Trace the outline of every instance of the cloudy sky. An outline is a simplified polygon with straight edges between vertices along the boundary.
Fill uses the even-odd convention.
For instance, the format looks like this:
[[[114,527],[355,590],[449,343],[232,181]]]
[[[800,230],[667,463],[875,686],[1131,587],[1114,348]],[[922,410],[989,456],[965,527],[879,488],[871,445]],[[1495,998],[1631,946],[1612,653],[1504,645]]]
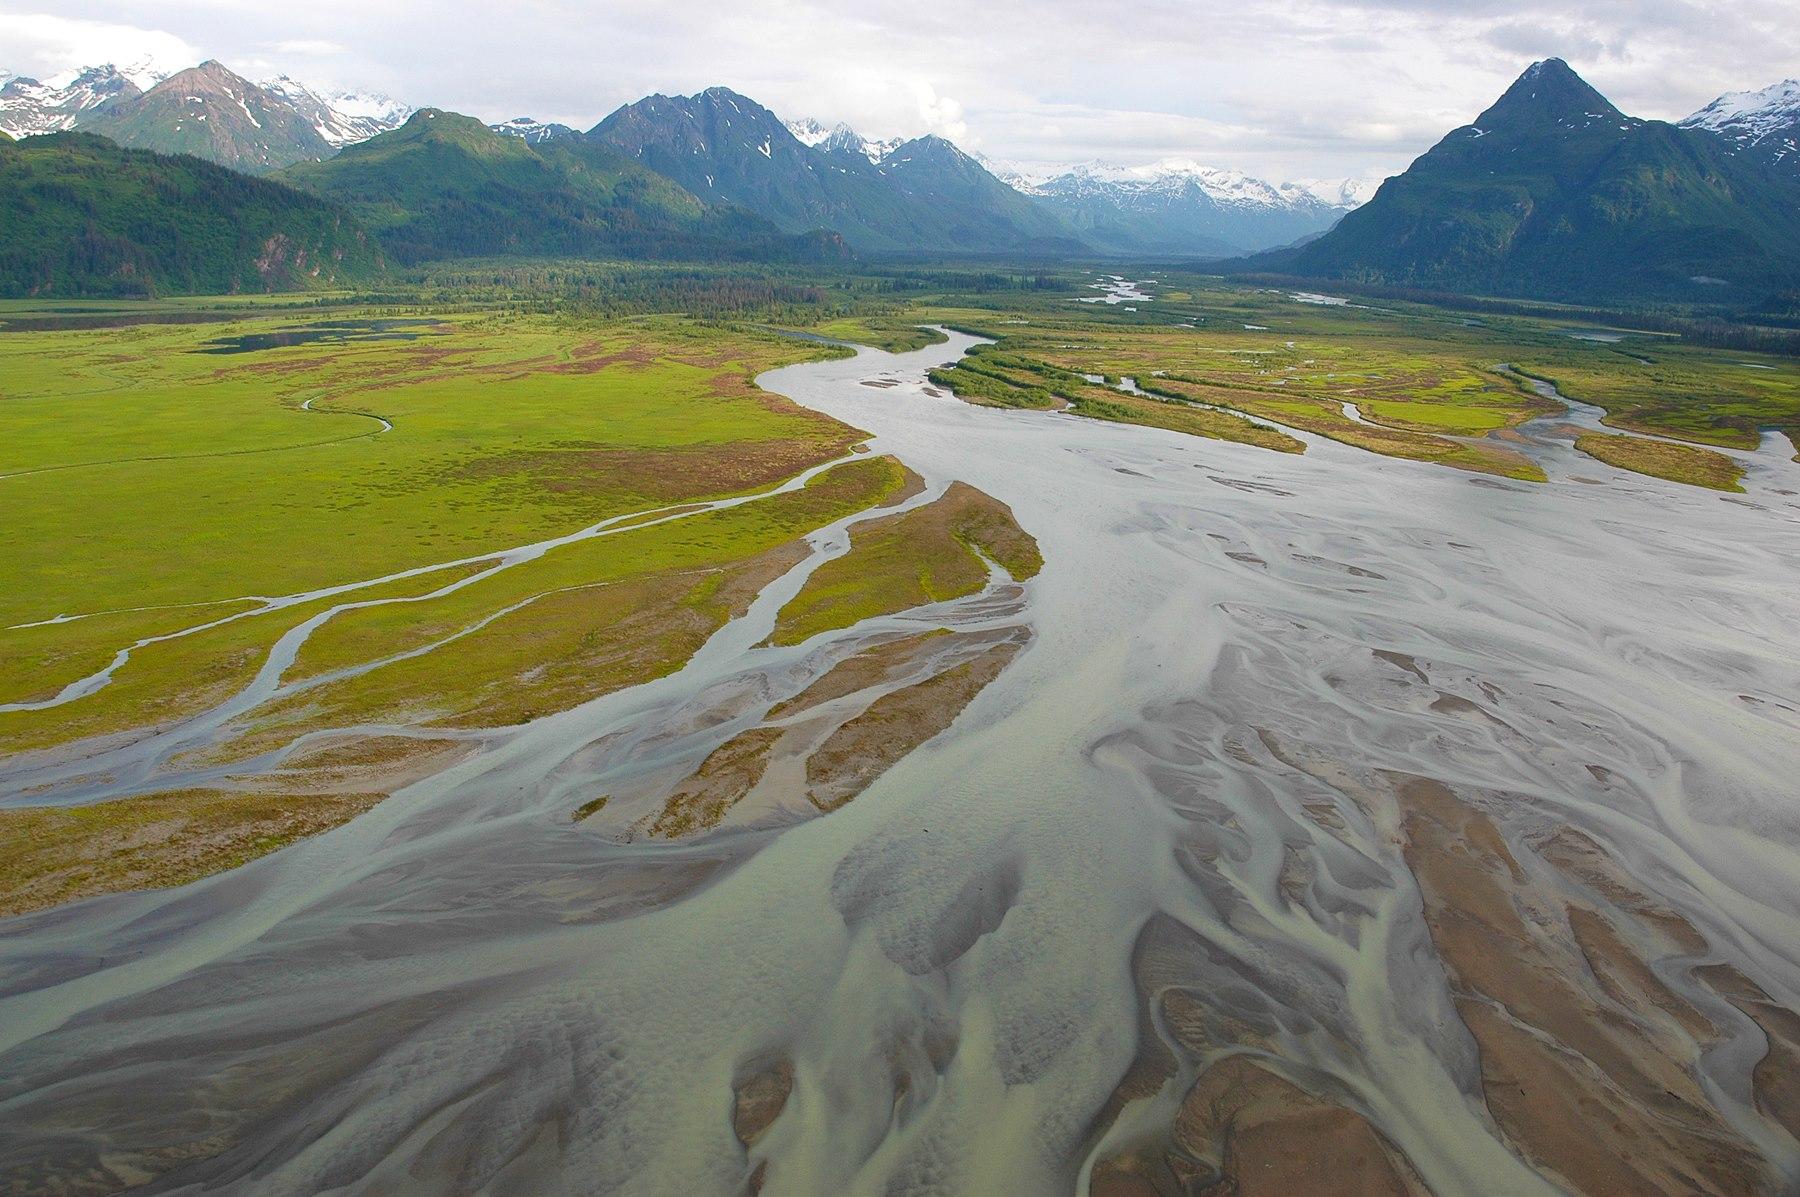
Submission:
[[[652,92],[685,93],[722,83],[759,99],[783,116],[848,121],[869,136],[938,132],[996,158],[1029,165],[1098,159],[1128,166],[1178,156],[1282,180],[1378,177],[1398,170],[1448,129],[1472,119],[1532,59],[1560,55],[1630,114],[1677,119],[1726,90],[1759,87],[1800,72],[1800,0],[1001,0],[689,0],[512,0],[305,0],[281,5],[244,0],[0,0],[0,68],[41,77],[87,62],[152,60],[165,71],[214,57],[253,79],[284,72],[311,83],[370,89],[495,120],[525,114],[586,127],[618,105]]]

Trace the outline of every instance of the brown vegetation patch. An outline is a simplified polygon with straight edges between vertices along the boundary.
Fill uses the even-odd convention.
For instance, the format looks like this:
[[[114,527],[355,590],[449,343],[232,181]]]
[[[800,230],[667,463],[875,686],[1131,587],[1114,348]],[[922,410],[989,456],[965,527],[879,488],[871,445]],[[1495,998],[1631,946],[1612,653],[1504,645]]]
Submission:
[[[792,438],[657,448],[625,448],[600,445],[491,454],[465,462],[451,471],[453,478],[479,481],[492,480],[520,488],[522,493],[541,491],[583,497],[616,497],[673,503],[701,496],[728,495],[770,487],[842,453],[857,434],[849,429],[837,440]]]
[[[1746,469],[1734,459],[1720,452],[1698,446],[1632,436],[1584,432],[1576,437],[1575,446],[1583,454],[1618,468],[1671,481],[1736,493],[1743,493],[1741,481]]]
[[[923,634],[885,642],[864,650],[840,662],[799,694],[772,709],[768,717],[775,719],[802,714],[827,703],[882,683],[912,665],[922,649],[950,633],[947,629],[937,629]]]
[[[152,793],[75,807],[0,809],[0,918],[105,893],[178,885],[237,866],[300,839],[327,831],[355,817],[388,795],[465,758],[474,746],[459,740],[397,736],[345,738],[289,757],[280,768],[256,778],[230,778],[222,787]]]
[[[834,811],[858,795],[895,763],[949,726],[974,698],[1011,662],[1026,638],[1023,632],[1017,639],[996,645],[977,657],[915,685],[891,693],[876,701],[862,714],[842,725],[807,759],[806,772],[810,800],[822,811]]]
[[[744,731],[710,753],[693,775],[675,790],[647,829],[650,835],[672,839],[710,829],[721,821],[727,812],[756,786],[766,770],[771,749],[784,733],[779,729],[760,727]]]
[[[369,809],[386,795],[376,792],[294,794],[203,789],[150,794],[77,807],[0,809],[0,918],[107,893],[180,885],[247,862],[294,841],[332,829]]]

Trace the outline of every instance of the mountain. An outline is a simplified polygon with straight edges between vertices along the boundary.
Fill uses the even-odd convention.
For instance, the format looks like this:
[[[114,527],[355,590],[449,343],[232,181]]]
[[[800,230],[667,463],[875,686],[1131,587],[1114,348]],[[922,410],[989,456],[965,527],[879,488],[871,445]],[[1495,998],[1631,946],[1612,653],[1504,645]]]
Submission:
[[[875,173],[906,199],[912,211],[930,219],[929,230],[921,222],[920,249],[1046,251],[1059,252],[1083,247],[1064,222],[1033,200],[993,176],[981,164],[943,137],[929,135],[900,143],[871,165]],[[860,140],[853,149],[847,143],[830,152],[837,160],[867,155]]]
[[[428,107],[413,114],[400,128],[345,148],[331,160],[293,165],[279,178],[351,209],[377,234],[392,255],[403,262],[462,257],[519,255],[589,257],[795,258],[833,254],[830,240],[791,238],[757,216],[726,205],[706,205],[686,190],[609,147],[579,137],[532,142],[496,131],[473,118]]]
[[[250,173],[265,173],[296,162],[328,158],[335,148],[291,100],[249,82],[213,60],[174,74],[141,95],[109,103],[81,120],[80,127],[124,145],[169,154],[186,153]]]
[[[1759,161],[1794,182],[1800,182],[1800,81],[1789,79],[1757,91],[1727,93],[1681,122],[1681,127],[1704,130],[1724,139],[1733,154]]]
[[[1069,249],[1079,247],[1063,222],[1010,189],[942,139],[929,138],[903,144],[876,162],[844,141],[832,145],[830,135],[809,146],[768,109],[726,88],[713,88],[687,98],[654,95],[617,110],[587,133],[588,139],[612,146],[677,182],[709,205],[737,204],[792,232],[833,229],[860,250],[978,252]]]
[[[529,117],[519,116],[508,121],[487,126],[494,132],[518,137],[533,145],[545,141],[578,138],[582,135],[570,126],[557,123],[541,122]]]
[[[1646,298],[1717,303],[1759,298],[1800,278],[1800,205],[1766,167],[1734,155],[1716,134],[1623,115],[1559,59],[1534,64],[1475,123],[1453,131],[1324,236],[1300,248],[1245,260],[1239,268],[1405,286],[1575,300]]]
[[[123,296],[292,290],[343,286],[380,278],[386,267],[374,241],[340,208],[271,181],[253,178],[192,157],[171,157],[120,147],[106,139],[79,132],[62,132],[0,143],[0,240],[0,294],[11,296]]]
[[[1036,183],[1021,179],[1017,185],[1055,210],[1092,246],[1113,252],[1227,257],[1289,244],[1330,228],[1350,205],[1327,203],[1302,184],[1274,185],[1236,172],[1201,166],[1191,161],[1171,160],[1148,167],[1122,168],[1088,164]]]
[[[1372,199],[1383,180],[1364,177],[1345,179],[1297,179],[1294,184],[1306,190],[1326,205],[1346,210],[1358,207]]]
[[[142,94],[142,88],[125,72],[109,64],[78,70],[43,82],[20,76],[10,76],[0,88],[0,130],[15,138],[65,130],[74,127],[83,117],[117,101],[132,99]]]
[[[414,109],[410,106],[378,93],[353,91],[320,91],[287,76],[279,76],[260,84],[263,90],[286,101],[294,107],[327,145],[337,147],[355,143],[401,126]]]
[[[810,118],[785,122],[787,127],[797,140],[810,148],[817,148],[828,152],[847,151],[858,153],[872,163],[878,163],[904,142],[903,138],[881,139],[864,138],[848,125],[842,122],[830,127]]]

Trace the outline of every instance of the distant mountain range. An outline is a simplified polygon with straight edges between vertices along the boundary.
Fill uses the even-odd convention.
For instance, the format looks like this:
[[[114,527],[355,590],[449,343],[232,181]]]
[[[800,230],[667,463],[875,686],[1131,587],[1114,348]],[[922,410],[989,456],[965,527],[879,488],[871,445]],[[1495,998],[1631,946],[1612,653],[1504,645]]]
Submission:
[[[296,163],[273,177],[338,204],[372,230],[399,262],[471,257],[668,257],[702,259],[803,259],[843,256],[842,242],[827,234],[791,235],[755,213],[724,204],[706,204],[684,188],[607,145],[579,135],[531,139],[497,131],[468,116],[422,108],[400,127],[348,147],[327,161]]]
[[[1249,259],[1247,269],[1411,287],[1577,300],[1644,298],[1709,303],[1749,301],[1795,285],[1800,276],[1800,191],[1780,143],[1794,131],[1783,87],[1756,94],[1751,103],[1727,96],[1682,126],[1625,116],[1558,58],[1533,64],[1475,123],[1456,129],[1323,237],[1297,249]]]
[[[1273,186],[1221,171],[1192,167],[1194,187],[1148,186],[1138,171],[1083,168],[1058,180],[1026,180],[937,138],[865,139],[845,124],[782,120],[754,101],[725,89],[710,89],[690,97],[652,96],[618,110],[585,135],[632,156],[710,204],[744,208],[790,234],[829,228],[864,252],[959,253],[1149,253],[1172,256],[1223,256],[1276,245],[1322,231],[1352,204],[1313,200],[1295,185]],[[212,61],[165,78],[145,68],[94,67],[43,83],[14,77],[0,89],[0,129],[20,137],[78,127],[132,147],[193,155],[254,174],[332,158],[338,151],[399,127],[413,109],[377,94],[325,92],[284,76],[257,84]],[[533,145],[584,136],[572,127],[521,116],[488,127]]]
[[[418,110],[375,94],[323,92],[285,76],[255,84],[213,60],[165,78],[145,67],[93,67],[41,82],[0,73],[0,133],[25,139],[36,180],[54,177],[56,152],[84,179],[101,159],[88,141],[39,140],[75,128],[135,149],[189,155],[309,192],[331,208],[346,235],[372,237],[392,260],[518,255],[810,259],[866,254],[1249,258],[1228,267],[1417,287],[1580,298],[1607,294],[1721,302],[1794,287],[1800,176],[1800,83],[1723,96],[1677,126],[1624,116],[1558,59],[1534,65],[1477,123],[1457,130],[1373,195],[1359,182],[1272,183],[1184,160],[1130,168],[1097,163],[1029,175],[965,152],[943,138],[869,139],[844,124],[783,119],[748,97],[721,87],[686,96],[653,95],[622,107],[586,131],[522,116],[491,125],[441,109]],[[159,290],[200,277],[143,248],[95,260],[131,263],[113,284]],[[259,273],[268,285],[304,285],[324,273]],[[155,173],[153,160],[131,158],[135,178]],[[74,275],[53,270],[26,276],[64,281]],[[6,229],[0,236],[15,251],[22,235]],[[165,194],[146,186],[139,202]],[[10,153],[0,170],[26,161]]]
[[[1178,254],[1207,257],[1229,257],[1286,244],[1326,231],[1353,205],[1347,202],[1327,203],[1300,184],[1275,185],[1235,172],[1206,167],[1194,162],[1174,160],[1139,169],[1086,165],[1041,181],[1018,179],[1014,185],[1039,199],[1069,222],[1085,242],[1099,249],[1124,254]]]
[[[123,69],[110,65],[91,67],[43,82],[14,76],[0,88],[0,130],[16,138],[77,128],[101,134],[123,145],[166,153],[187,153],[249,173],[264,173],[298,161],[323,159],[343,147],[400,125],[412,108],[375,93],[318,91],[285,76],[257,84],[236,74],[214,60],[166,77],[145,67]]]
[[[942,138],[928,136],[897,144],[872,158],[866,144],[849,132],[807,145],[780,118],[755,101],[722,87],[685,97],[654,95],[615,111],[587,133],[588,138],[610,145],[679,183],[706,203],[725,203],[749,209],[791,232],[830,227],[861,250],[951,253],[998,252],[1065,253],[1082,250],[1082,244],[1056,216],[992,176],[973,159]]]

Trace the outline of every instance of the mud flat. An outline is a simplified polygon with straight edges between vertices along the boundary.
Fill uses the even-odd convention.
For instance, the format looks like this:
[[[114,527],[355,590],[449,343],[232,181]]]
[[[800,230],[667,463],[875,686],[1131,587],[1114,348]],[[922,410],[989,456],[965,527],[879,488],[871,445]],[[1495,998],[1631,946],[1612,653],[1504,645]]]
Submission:
[[[1789,1193],[1800,1183],[1793,1082],[1800,989],[1800,705],[1800,506],[1752,468],[1738,497],[1648,478],[1588,487],[1567,441],[1520,442],[1549,480],[1538,485],[1383,459],[1307,432],[1301,455],[1046,412],[984,409],[927,390],[924,376],[972,343],[954,334],[942,346],[775,370],[761,384],[861,428],[923,478],[922,507],[959,481],[1004,505],[1042,551],[1042,572],[908,608],[870,608],[794,643],[772,642],[779,613],[854,542],[859,513],[823,528],[673,674],[522,723],[337,829],[183,889],[101,898],[8,921],[0,949],[0,1188],[323,1190],[857,1193],[1288,1193],[1325,1174],[1358,1194]],[[916,697],[1001,646],[1013,655],[972,697]],[[718,820],[674,836],[646,832],[672,794],[689,793]],[[858,737],[824,778],[810,770],[838,735]],[[827,815],[839,777],[861,788]]]

